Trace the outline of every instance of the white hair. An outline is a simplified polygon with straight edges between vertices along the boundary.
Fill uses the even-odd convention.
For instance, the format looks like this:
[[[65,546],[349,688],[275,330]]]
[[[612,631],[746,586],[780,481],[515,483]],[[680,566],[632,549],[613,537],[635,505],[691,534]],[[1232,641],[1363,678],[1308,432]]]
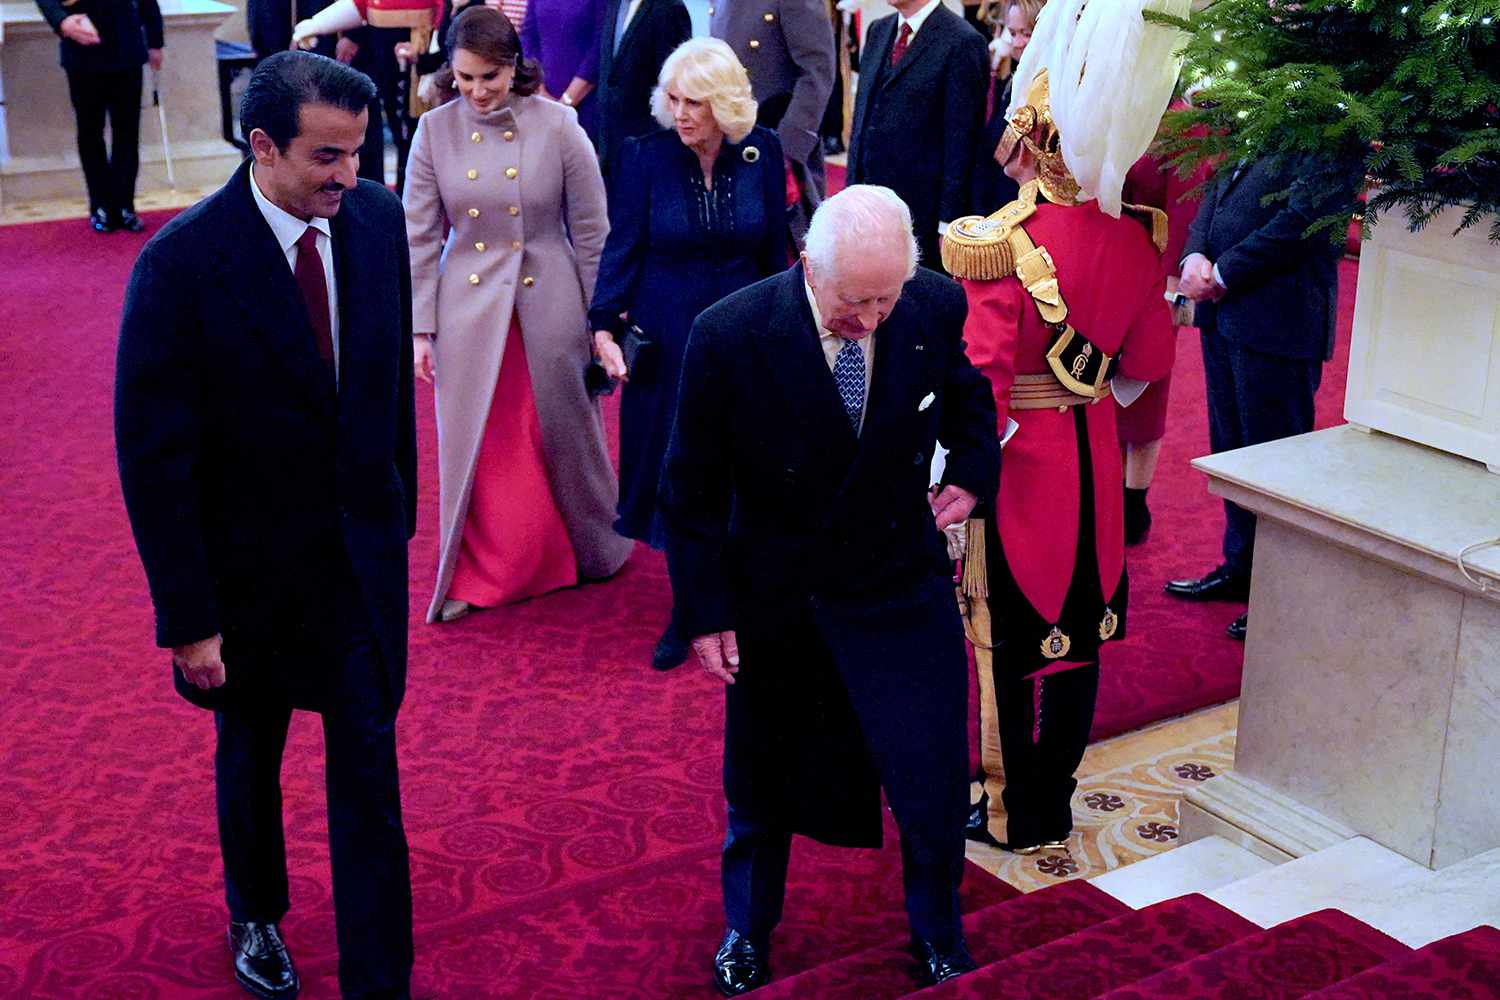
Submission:
[[[658,123],[667,128],[673,127],[673,117],[668,104],[667,89],[676,89],[681,96],[708,104],[718,126],[733,144],[742,141],[755,125],[758,107],[745,69],[731,47],[720,39],[701,37],[684,42],[671,52],[663,64],[651,101],[652,112]]]
[[[804,249],[813,270],[817,275],[830,276],[837,272],[840,258],[867,252],[874,244],[901,242],[908,255],[907,280],[914,275],[920,256],[918,244],[912,230],[912,215],[906,203],[890,188],[876,185],[857,184],[849,186],[821,203],[813,215],[806,235]]]

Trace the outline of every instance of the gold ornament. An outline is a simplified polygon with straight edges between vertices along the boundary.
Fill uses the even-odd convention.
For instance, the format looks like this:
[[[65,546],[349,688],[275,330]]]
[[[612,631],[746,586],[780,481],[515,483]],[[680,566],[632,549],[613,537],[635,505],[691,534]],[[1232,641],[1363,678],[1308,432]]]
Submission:
[[[1041,643],[1041,651],[1043,656],[1048,659],[1059,659],[1066,655],[1071,647],[1071,640],[1057,626],[1053,626],[1049,634]]]
[[[1099,625],[1099,636],[1102,641],[1106,641],[1115,636],[1119,626],[1119,618],[1111,608],[1106,607],[1103,617]]]

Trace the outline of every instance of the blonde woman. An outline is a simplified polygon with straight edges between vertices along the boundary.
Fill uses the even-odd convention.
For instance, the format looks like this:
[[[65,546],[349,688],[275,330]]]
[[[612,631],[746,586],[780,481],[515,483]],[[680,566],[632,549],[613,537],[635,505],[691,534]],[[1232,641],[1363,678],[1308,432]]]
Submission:
[[[789,261],[783,153],[774,132],[755,126],[757,108],[745,70],[727,43],[701,37],[680,45],[665,61],[652,100],[654,115],[664,129],[624,143],[611,169],[610,232],[602,258],[590,317],[598,358],[611,375],[626,380],[621,409],[620,496],[616,531],[659,548],[663,545],[656,504],[657,481],[677,403],[678,377],[689,331],[696,314],[732,292],[785,269]],[[669,625],[653,655],[653,667],[667,670],[686,659],[688,639]],[[627,327],[635,327],[649,344],[628,369],[621,349]]]
[[[990,44],[994,69],[991,82],[990,105],[984,136],[978,144],[973,185],[976,212],[992,213],[1015,199],[1019,187],[994,160],[994,153],[1007,122],[1015,67],[1029,43],[1038,18],[1047,0],[1007,0],[1001,5],[1003,13],[996,26],[996,39]]]

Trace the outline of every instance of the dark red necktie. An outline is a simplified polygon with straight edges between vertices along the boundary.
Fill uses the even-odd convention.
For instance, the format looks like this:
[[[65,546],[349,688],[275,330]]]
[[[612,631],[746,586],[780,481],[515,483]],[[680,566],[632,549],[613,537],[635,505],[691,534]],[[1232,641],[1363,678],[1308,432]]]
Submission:
[[[900,33],[893,47],[891,54],[891,65],[894,66],[898,64],[907,50],[913,32],[910,23],[906,23],[901,26]]]
[[[323,261],[317,247],[318,231],[309,225],[297,242],[298,253],[294,271],[294,276],[304,301],[319,357],[332,371],[334,364],[334,355],[328,291]]]

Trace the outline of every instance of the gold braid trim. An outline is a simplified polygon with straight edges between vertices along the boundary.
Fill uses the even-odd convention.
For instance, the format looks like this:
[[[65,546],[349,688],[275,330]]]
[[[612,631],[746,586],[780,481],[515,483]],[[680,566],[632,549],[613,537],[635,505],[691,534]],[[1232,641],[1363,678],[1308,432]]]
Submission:
[[[1169,219],[1167,213],[1161,209],[1149,206],[1124,203],[1123,208],[1147,226],[1150,231],[1152,241],[1159,254],[1164,253],[1167,247],[1169,235]]]
[[[1033,182],[1022,187],[1016,200],[987,217],[967,216],[951,222],[942,241],[941,252],[943,266],[953,277],[984,281],[999,280],[1015,272],[1017,256],[1012,247],[1010,237],[1021,222],[1036,212],[1037,185]]]
[[[964,596],[970,600],[985,600],[989,597],[985,534],[985,522],[980,519],[969,519],[966,525],[966,546],[961,590]]]

